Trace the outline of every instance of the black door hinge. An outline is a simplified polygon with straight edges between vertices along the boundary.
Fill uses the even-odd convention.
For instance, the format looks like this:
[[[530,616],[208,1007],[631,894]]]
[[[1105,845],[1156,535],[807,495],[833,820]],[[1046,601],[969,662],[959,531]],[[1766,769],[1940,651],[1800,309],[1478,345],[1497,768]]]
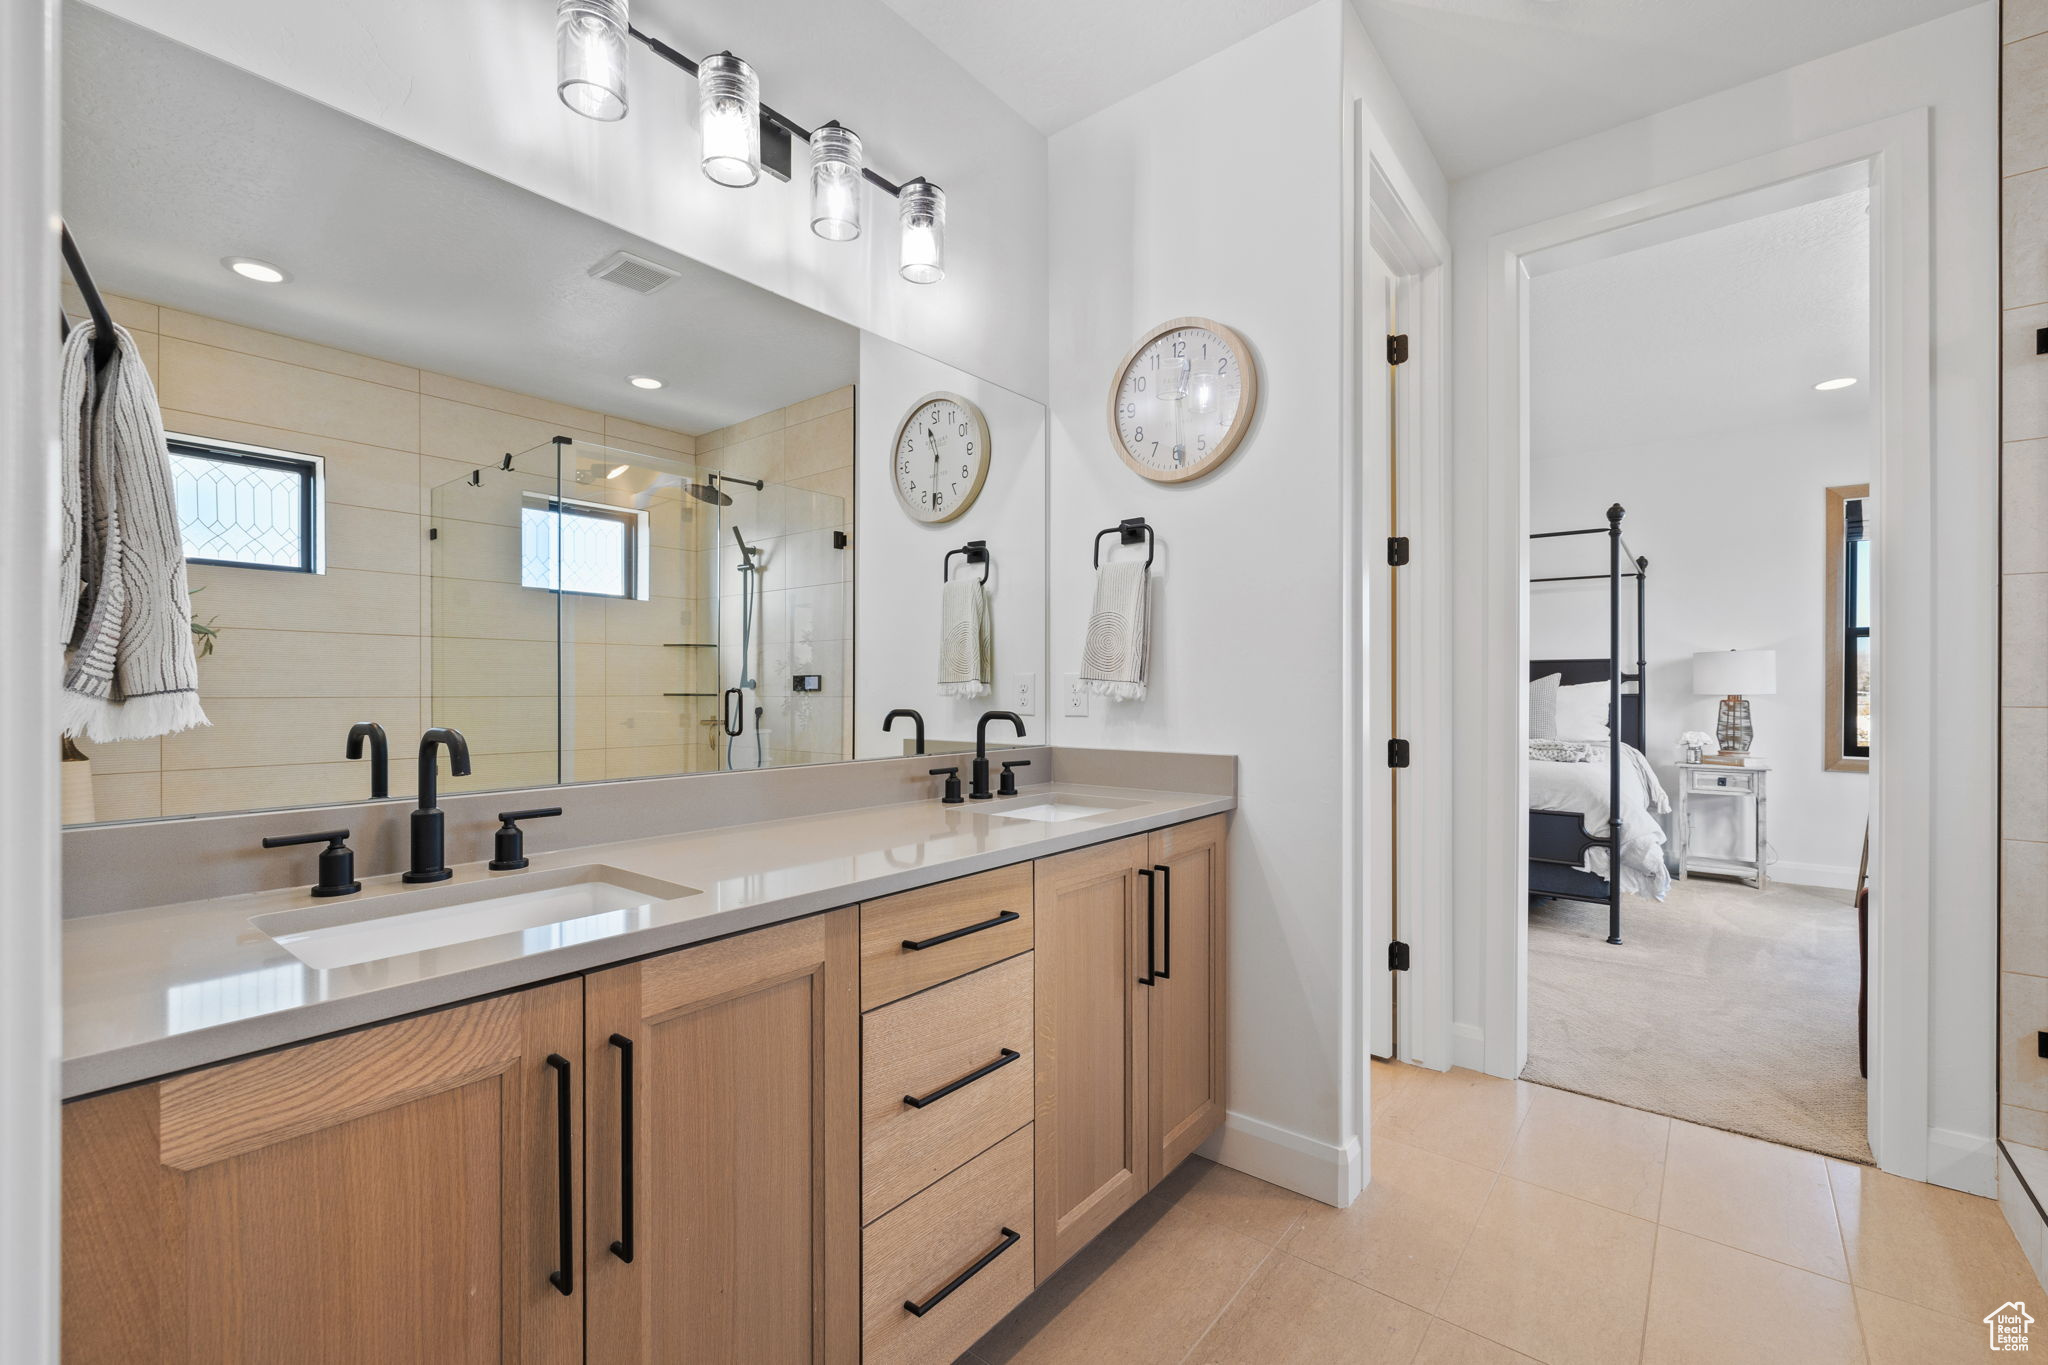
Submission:
[[[1395,738],[1388,741],[1388,767],[1398,769],[1407,768],[1410,763],[1410,746],[1408,740]]]
[[[1388,971],[1407,971],[1410,967],[1410,946],[1404,942],[1397,940],[1390,942],[1388,956]]]
[[[1390,334],[1387,339],[1387,356],[1389,365],[1397,366],[1406,362],[1409,357],[1409,337],[1405,334]]]
[[[1390,566],[1398,567],[1407,565],[1410,561],[1411,551],[1409,538],[1404,536],[1396,536],[1388,538],[1387,551],[1387,561]]]

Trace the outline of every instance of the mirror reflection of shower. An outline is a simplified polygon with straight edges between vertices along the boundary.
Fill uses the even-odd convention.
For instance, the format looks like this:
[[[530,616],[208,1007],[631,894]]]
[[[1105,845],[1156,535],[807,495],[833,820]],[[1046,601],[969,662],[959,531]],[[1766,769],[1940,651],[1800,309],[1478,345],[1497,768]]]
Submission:
[[[735,751],[746,731],[745,717],[751,709],[753,746],[753,767],[765,767],[766,755],[761,723],[764,710],[752,694],[758,694],[758,681],[754,672],[756,619],[760,594],[760,576],[764,569],[760,549],[747,543],[738,523],[730,528],[740,556],[736,569],[740,580],[741,632],[738,681],[727,707],[726,768],[735,768]],[[764,491],[764,481],[734,480]],[[730,495],[718,494],[720,507],[731,505]],[[715,482],[706,484],[716,494]],[[712,480],[725,476],[713,475]]]

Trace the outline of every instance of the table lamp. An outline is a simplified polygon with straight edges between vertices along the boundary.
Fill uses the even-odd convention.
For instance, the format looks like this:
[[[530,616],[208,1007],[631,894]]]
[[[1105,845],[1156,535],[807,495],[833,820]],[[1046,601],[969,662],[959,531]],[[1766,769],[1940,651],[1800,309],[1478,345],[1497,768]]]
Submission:
[[[1754,736],[1747,696],[1775,694],[1776,689],[1775,650],[1729,650],[1697,653],[1693,656],[1694,693],[1721,697],[1715,734],[1722,754],[1740,755],[1748,752]]]

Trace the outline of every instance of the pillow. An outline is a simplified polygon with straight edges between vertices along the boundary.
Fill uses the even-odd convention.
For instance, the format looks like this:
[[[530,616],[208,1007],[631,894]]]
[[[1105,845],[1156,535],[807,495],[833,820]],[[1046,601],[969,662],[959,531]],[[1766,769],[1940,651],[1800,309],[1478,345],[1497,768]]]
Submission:
[[[1606,741],[1609,737],[1610,686],[1606,681],[1560,687],[1557,691],[1555,737],[1561,739]]]
[[[1558,690],[1562,680],[1562,674],[1554,674],[1532,681],[1529,686],[1528,717],[1528,739],[1553,739],[1557,737],[1557,710]]]

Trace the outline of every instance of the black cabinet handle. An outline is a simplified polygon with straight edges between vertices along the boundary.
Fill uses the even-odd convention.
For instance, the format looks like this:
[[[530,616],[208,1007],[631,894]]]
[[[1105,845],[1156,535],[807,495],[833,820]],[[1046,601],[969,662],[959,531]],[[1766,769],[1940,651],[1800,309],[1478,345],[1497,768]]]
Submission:
[[[1021,919],[1019,912],[1005,911],[991,919],[922,940],[902,940],[902,948],[909,951],[920,951],[975,933]]]
[[[922,1317],[944,1300],[1020,1240],[1020,1234],[1006,1227],[1000,1230],[1002,1240],[921,1304],[911,1301],[904,1302],[904,1309],[915,1316]]]
[[[614,1033],[609,1036],[609,1043],[620,1051],[621,1078],[620,1082],[621,1160],[620,1189],[622,1236],[610,1243],[610,1251],[622,1261],[630,1263],[634,1260],[635,1178],[634,1135],[634,1054],[632,1041],[623,1035]]]
[[[1145,974],[1137,978],[1138,984],[1152,985],[1157,975],[1154,966],[1156,955],[1156,924],[1157,890],[1155,868],[1140,868],[1137,875],[1145,879],[1146,897],[1146,941]]]
[[[570,1061],[558,1054],[549,1054],[545,1063],[557,1072],[557,1165],[559,1220],[559,1268],[548,1275],[549,1282],[565,1297],[574,1293],[574,1254],[572,1142],[572,1078]]]
[[[1154,973],[1155,979],[1170,979],[1172,910],[1170,868],[1166,865],[1155,865],[1158,878],[1163,925],[1161,952],[1162,965]]]
[[[1019,1059],[1021,1055],[1019,1051],[1003,1047],[998,1058],[921,1097],[905,1094],[903,1103],[912,1108],[921,1108],[947,1096]]]

